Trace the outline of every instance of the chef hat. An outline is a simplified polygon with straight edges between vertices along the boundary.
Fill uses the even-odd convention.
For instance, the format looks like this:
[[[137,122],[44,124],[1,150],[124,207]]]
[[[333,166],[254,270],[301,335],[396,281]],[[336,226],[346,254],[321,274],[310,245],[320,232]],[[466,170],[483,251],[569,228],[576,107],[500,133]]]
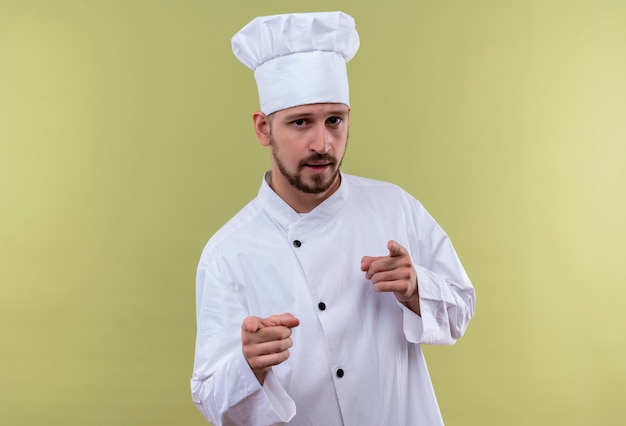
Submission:
[[[233,52],[240,61],[254,72],[259,94],[261,111],[268,115],[276,111],[295,106],[316,103],[341,103],[349,105],[349,91],[346,64],[356,53],[359,47],[359,37],[352,17],[342,12],[320,12],[316,13],[299,13],[258,17],[254,19],[237,33],[232,39]]]

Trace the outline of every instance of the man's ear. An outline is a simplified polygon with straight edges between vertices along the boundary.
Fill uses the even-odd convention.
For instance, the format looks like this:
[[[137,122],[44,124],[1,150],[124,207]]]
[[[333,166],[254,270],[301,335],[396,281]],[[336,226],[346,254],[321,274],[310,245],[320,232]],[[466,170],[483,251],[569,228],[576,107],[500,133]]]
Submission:
[[[262,112],[256,111],[253,115],[253,123],[255,132],[257,137],[263,146],[270,146],[270,121],[269,117]]]

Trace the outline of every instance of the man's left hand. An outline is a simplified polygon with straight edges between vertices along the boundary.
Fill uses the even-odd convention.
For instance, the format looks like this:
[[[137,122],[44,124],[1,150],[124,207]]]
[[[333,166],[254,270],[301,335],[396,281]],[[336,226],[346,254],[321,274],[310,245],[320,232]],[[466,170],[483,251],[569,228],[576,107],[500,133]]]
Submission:
[[[374,290],[378,292],[393,292],[396,298],[401,302],[406,303],[411,310],[420,315],[417,276],[412,260],[406,248],[392,240],[388,242],[387,247],[389,254],[385,256],[364,256],[361,261],[361,270],[366,273],[366,278],[372,282]]]

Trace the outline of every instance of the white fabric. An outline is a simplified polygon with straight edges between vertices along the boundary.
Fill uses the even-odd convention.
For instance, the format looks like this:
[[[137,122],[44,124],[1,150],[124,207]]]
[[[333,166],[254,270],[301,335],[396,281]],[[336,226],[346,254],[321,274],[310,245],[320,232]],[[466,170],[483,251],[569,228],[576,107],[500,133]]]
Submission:
[[[240,61],[254,72],[260,99],[261,110],[266,114],[298,105],[317,103],[341,103],[349,105],[349,91],[346,64],[357,52],[359,45],[359,39],[353,18],[342,12],[317,12],[288,14],[257,17],[238,32],[232,39],[232,48],[235,55]]]
[[[451,344],[463,335],[474,312],[475,292],[447,236],[419,202],[395,185],[343,174],[339,190],[303,218],[278,197],[264,180],[257,196],[209,240],[200,260],[197,278],[197,337],[194,370],[191,382],[192,398],[205,417],[215,425],[386,425],[438,425],[443,423],[420,344],[424,343]],[[289,312],[300,318],[301,324],[293,329],[291,355],[287,361],[271,369],[262,388],[244,359],[241,348],[241,322],[249,315],[264,317]],[[409,250],[417,271],[421,311],[420,317],[398,302],[392,293],[375,293],[359,267],[363,255],[387,255],[386,242],[393,238]],[[325,302],[326,310],[318,309],[318,302]],[[343,378],[336,375],[338,368],[344,371]],[[293,245],[294,239],[301,242],[300,248]]]

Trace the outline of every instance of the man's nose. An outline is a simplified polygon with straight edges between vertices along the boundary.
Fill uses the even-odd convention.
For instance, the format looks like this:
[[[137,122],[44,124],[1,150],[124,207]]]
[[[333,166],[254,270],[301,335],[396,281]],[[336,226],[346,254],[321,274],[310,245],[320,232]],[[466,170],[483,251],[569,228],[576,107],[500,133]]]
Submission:
[[[312,135],[312,139],[310,145],[310,150],[320,153],[326,153],[330,150],[332,143],[332,136],[324,124],[317,126],[314,130],[314,134]]]

